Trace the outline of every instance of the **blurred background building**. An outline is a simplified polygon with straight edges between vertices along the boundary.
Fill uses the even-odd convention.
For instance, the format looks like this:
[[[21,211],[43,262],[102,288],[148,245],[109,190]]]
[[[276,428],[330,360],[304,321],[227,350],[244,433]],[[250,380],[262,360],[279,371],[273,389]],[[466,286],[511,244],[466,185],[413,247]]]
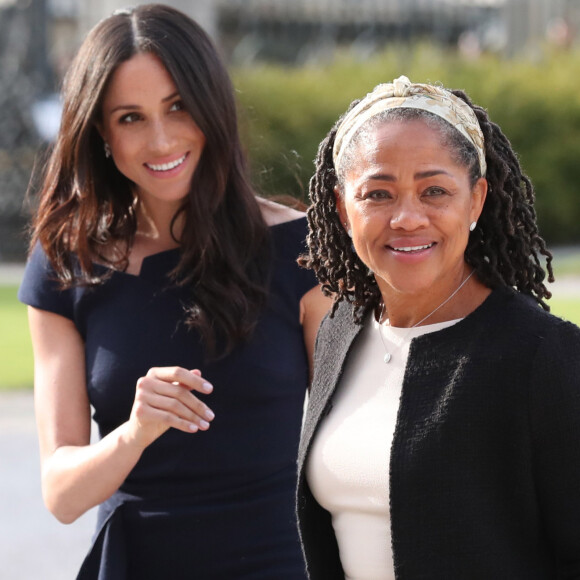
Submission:
[[[232,66],[272,61],[294,66],[325,64],[332,60],[338,49],[352,51],[363,59],[393,43],[409,43],[424,39],[457,49],[475,57],[483,52],[492,52],[510,58],[518,54],[534,52],[541,44],[548,42],[565,48],[578,43],[576,34],[580,27],[580,0],[191,0],[174,0],[165,2],[193,16],[214,38]],[[83,36],[97,21],[130,2],[119,0],[0,0],[0,262],[24,260],[26,213],[22,207],[36,153],[53,139],[59,120],[58,86]]]

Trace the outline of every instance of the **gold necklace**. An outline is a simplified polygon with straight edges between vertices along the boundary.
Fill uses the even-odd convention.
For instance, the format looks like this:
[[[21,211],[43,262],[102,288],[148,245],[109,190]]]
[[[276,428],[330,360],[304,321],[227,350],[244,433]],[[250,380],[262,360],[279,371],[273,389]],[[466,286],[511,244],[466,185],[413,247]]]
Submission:
[[[458,293],[471,277],[474,274],[475,270],[472,271],[462,282],[454,292],[426,316],[409,328],[409,332],[405,338],[409,336],[411,330],[417,327],[430,317],[442,307],[446,304]],[[391,353],[388,350],[384,341],[382,330],[382,321],[385,309],[385,304],[383,300],[379,321],[379,333],[385,352],[383,360],[387,364],[391,361],[392,357]]]

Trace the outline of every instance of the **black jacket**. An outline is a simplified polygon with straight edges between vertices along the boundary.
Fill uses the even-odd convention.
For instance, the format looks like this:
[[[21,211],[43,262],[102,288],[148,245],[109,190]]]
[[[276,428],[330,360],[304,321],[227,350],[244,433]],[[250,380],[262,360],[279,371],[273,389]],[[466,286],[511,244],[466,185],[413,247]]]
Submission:
[[[522,580],[580,578],[580,328],[544,312],[532,300],[509,289],[498,289],[474,312],[454,326],[413,339],[410,349],[390,459],[390,493],[392,541],[397,580]],[[342,303],[333,319],[324,320],[317,341],[314,378],[299,453],[298,518],[306,560],[311,580],[331,580],[344,578],[330,516],[313,498],[305,477],[305,463],[317,426],[332,409],[332,395],[341,376],[347,355],[361,327],[353,323],[351,306]]]

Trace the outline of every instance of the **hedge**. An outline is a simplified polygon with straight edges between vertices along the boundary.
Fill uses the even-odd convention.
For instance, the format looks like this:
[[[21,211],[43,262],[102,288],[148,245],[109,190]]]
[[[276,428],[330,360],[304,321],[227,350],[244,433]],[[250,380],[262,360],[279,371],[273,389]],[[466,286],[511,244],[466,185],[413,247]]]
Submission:
[[[469,61],[456,53],[427,45],[413,47],[395,47],[362,63],[347,55],[338,55],[325,67],[294,68],[272,65],[233,69],[232,73],[239,97],[244,138],[251,161],[252,171],[259,188],[266,195],[288,194],[305,199],[318,144],[353,99],[363,96],[377,84],[405,74],[415,82],[440,82],[447,87],[464,89],[474,101],[488,110],[492,119],[500,125],[518,153],[523,167],[535,185],[539,220],[542,233],[550,243],[580,243],[580,208],[578,188],[580,181],[580,92],[575,85],[580,75],[580,51],[545,51],[536,55],[535,59],[503,60],[492,55]]]

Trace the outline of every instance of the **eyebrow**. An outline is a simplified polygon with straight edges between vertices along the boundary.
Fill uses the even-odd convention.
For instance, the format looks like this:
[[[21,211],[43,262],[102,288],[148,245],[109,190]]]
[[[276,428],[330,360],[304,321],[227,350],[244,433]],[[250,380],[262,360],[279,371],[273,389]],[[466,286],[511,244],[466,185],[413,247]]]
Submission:
[[[116,107],[111,110],[110,114],[120,111],[131,110],[137,110],[142,109],[140,105],[124,104]],[[175,90],[175,92],[168,96],[162,99],[161,103],[165,103],[174,99],[174,98],[179,96],[179,92]]]
[[[435,169],[426,171],[418,172],[414,174],[414,180],[420,180],[439,175],[449,175],[449,173],[441,169]],[[396,178],[390,174],[384,174],[380,173],[370,175],[367,179],[374,181],[380,181],[395,182]]]

